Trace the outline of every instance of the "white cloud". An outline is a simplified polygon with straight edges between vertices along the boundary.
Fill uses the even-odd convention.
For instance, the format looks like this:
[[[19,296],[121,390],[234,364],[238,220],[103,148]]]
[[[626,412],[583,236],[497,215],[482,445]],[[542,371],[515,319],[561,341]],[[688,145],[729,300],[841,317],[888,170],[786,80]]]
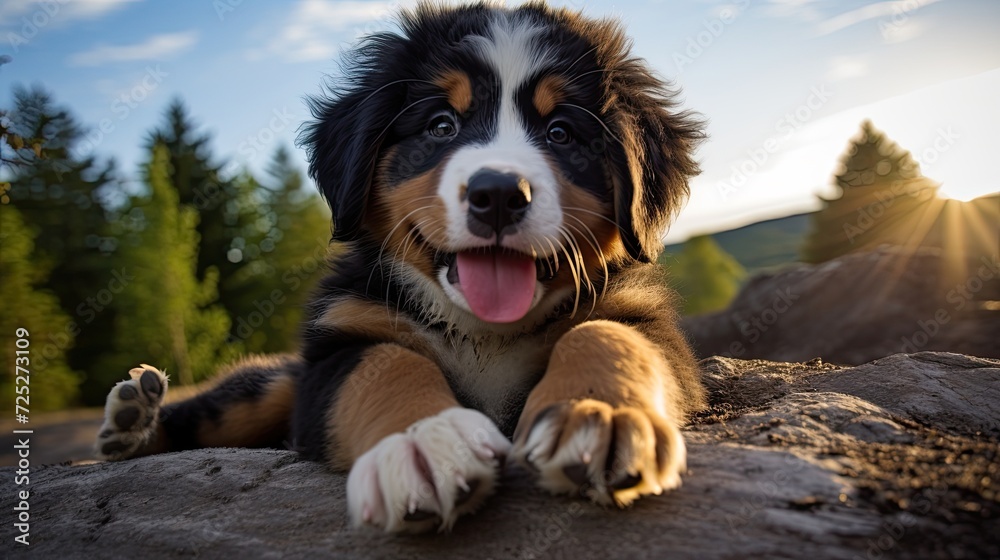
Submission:
[[[109,13],[129,3],[135,3],[142,0],[51,0],[43,2],[36,0],[4,0],[0,5],[0,28],[19,28],[26,25],[25,20],[35,27],[43,27],[50,24],[65,25],[78,20],[96,19]]]
[[[867,56],[835,56],[830,61],[829,67],[824,76],[825,81],[830,82],[835,82],[867,75],[870,69]]]
[[[926,28],[926,24],[921,21],[917,21],[909,20],[904,23],[896,25],[890,24],[880,25],[880,32],[885,43],[890,44],[901,43],[915,38],[922,34]]]
[[[879,25],[880,29],[887,27],[904,27],[915,11],[926,6],[941,1],[939,0],[891,0],[867,5],[857,9],[846,12],[825,20],[817,26],[817,34],[822,35],[831,34],[869,20],[880,19]]]
[[[820,0],[770,0],[765,7],[765,14],[776,17],[791,17],[793,16],[806,21],[816,21],[822,18],[821,13],[817,6]]]
[[[747,6],[736,3],[724,3],[726,4],[717,5],[713,7],[710,13],[712,18],[726,20],[730,20],[741,15],[744,10]]]
[[[762,11],[767,15],[780,18],[792,18],[814,24],[816,34],[820,36],[829,35],[871,20],[878,20],[875,24],[886,43],[898,43],[915,38],[925,30],[925,24],[912,21],[915,14],[920,9],[943,0],[889,0],[872,3],[859,8],[831,16],[829,12],[839,5],[829,0],[769,0]]]
[[[323,60],[333,58],[339,49],[337,40],[351,39],[387,28],[398,10],[403,7],[415,4],[415,1],[407,0],[389,2],[352,0],[341,1],[327,0],[301,0],[294,9],[288,21],[266,46],[266,50],[291,61]],[[259,52],[251,52],[253,58],[259,57]]]
[[[96,66],[113,62],[162,59],[183,51],[194,45],[199,40],[196,30],[176,33],[156,35],[151,37],[144,42],[130,45],[101,45],[89,50],[72,55],[69,60],[70,64],[76,66]]]

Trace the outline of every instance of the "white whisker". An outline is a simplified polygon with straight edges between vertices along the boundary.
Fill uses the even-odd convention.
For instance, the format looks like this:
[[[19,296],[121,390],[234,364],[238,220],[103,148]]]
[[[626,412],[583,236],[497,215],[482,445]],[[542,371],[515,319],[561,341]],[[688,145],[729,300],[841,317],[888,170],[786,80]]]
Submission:
[[[610,129],[601,118],[589,110],[581,106],[575,104],[567,103],[559,103],[558,106],[565,106],[575,108],[583,111],[587,113],[600,123],[606,132],[614,139],[620,144],[624,144]]]
[[[409,82],[419,82],[434,85],[431,81],[420,79],[400,79],[388,83],[381,86],[374,90],[368,95],[359,103],[359,107],[364,104],[373,96],[383,90],[387,88],[400,83]]]
[[[398,118],[411,108],[419,104],[430,100],[439,99],[445,99],[446,97],[442,95],[437,95],[433,96],[429,96],[416,101],[405,107],[398,113],[393,118],[383,129],[372,144],[370,149],[377,149],[379,141],[381,140],[383,136],[391,127]]]

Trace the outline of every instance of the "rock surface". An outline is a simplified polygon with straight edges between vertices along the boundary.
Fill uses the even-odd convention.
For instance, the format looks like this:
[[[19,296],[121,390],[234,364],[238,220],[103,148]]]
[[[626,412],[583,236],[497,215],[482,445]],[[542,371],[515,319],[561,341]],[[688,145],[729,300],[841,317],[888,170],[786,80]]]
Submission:
[[[721,356],[795,362],[819,358],[837,364],[860,364],[900,352],[941,351],[1000,358],[1000,263],[995,256],[958,260],[937,249],[922,249],[912,252],[886,247],[871,252],[850,254],[819,265],[800,264],[752,277],[725,311],[684,318],[681,324],[700,357]]]
[[[168,454],[118,463],[32,467],[30,548],[13,545],[9,527],[0,550],[26,557],[147,558],[298,558],[327,557],[423,558],[775,558],[998,558],[1000,550],[1000,361],[939,352],[891,356],[859,367],[845,368],[817,362],[796,364],[712,358],[703,362],[712,405],[688,427],[689,473],[679,491],[647,499],[624,511],[606,510],[575,498],[550,496],[533,488],[529,474],[509,467],[500,492],[476,515],[460,520],[451,534],[397,537],[349,527],[344,513],[345,477],[287,451],[217,449]],[[2,510],[10,516],[14,468],[2,469]]]

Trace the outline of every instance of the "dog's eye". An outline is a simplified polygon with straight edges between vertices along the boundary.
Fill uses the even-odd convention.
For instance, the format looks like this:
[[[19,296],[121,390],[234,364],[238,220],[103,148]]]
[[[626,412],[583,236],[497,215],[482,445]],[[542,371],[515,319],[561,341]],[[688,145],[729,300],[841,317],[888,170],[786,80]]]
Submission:
[[[547,140],[552,143],[557,144],[566,144],[570,142],[572,138],[568,126],[564,123],[556,121],[550,125],[547,134]]]
[[[430,122],[428,126],[428,131],[430,135],[440,138],[449,138],[455,136],[458,132],[458,124],[450,114],[441,114],[434,117]]]

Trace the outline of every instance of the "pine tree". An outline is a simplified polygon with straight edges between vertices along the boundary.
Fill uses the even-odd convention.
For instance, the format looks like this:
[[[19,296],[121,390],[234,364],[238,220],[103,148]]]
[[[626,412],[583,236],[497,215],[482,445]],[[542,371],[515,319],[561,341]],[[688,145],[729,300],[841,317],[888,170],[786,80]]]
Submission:
[[[44,288],[49,276],[46,266],[33,257],[35,233],[24,220],[17,208],[10,204],[0,204],[0,286],[3,290],[4,309],[0,316],[0,362],[3,366],[3,373],[0,379],[0,396],[6,403],[14,403],[16,385],[15,377],[24,373],[15,371],[15,365],[20,365],[29,371],[29,410],[37,412],[60,409],[75,402],[79,392],[80,376],[67,365],[66,352],[73,346],[74,338],[69,317],[60,309],[58,298]],[[16,355],[15,334],[18,329],[27,329],[28,355]]]
[[[212,266],[206,267],[202,279],[197,276],[198,249],[198,214],[194,209],[179,203],[179,194],[171,181],[170,154],[166,146],[154,146],[144,174],[149,193],[138,205],[144,209],[144,219],[138,222],[122,251],[135,272],[132,286],[120,296],[120,313],[117,327],[118,353],[116,360],[128,359],[129,363],[108,365],[121,372],[138,362],[146,362],[175,371],[181,384],[190,384],[210,375],[218,364],[232,357],[239,348],[226,344],[230,323],[222,306],[212,304],[217,298],[218,271]]]
[[[938,184],[922,176],[918,165],[909,152],[900,147],[866,120],[842,157],[835,179],[838,195],[829,199],[821,199],[824,207],[814,215],[812,229],[803,247],[803,260],[814,263],[823,262],[853,251],[870,249],[884,243],[899,245],[920,243],[911,237],[921,229],[919,222],[927,218],[926,208],[936,197]]]
[[[210,269],[215,269],[218,276],[219,301],[230,317],[239,317],[253,311],[253,301],[261,295],[234,278],[247,274],[246,268],[253,262],[239,247],[248,243],[247,236],[253,237],[260,212],[253,200],[254,185],[240,184],[222,176],[221,167],[212,156],[209,136],[199,132],[185,105],[178,99],[171,103],[167,110],[165,123],[150,134],[148,145],[151,150],[158,145],[167,148],[169,181],[176,190],[180,204],[195,210],[198,216],[197,224],[198,242],[196,275],[200,279],[207,279]]]
[[[256,295],[249,312],[234,318],[234,335],[245,343],[248,352],[278,352],[294,350],[303,308],[310,292],[324,269],[329,236],[329,211],[316,192],[306,187],[302,173],[294,166],[289,151],[282,147],[276,151],[267,170],[267,179],[262,185],[246,172],[235,181],[243,198],[249,200],[261,212],[254,228],[243,235],[236,249],[249,264],[230,280],[233,289]]]
[[[304,179],[302,172],[293,165],[290,152],[281,146],[276,152],[267,170],[270,195],[269,216],[273,225],[260,245],[268,268],[274,271],[271,282],[287,294],[287,300],[280,306],[271,322],[272,334],[262,351],[287,351],[293,349],[298,336],[303,309],[313,288],[326,270],[330,233],[330,215],[328,207]]]
[[[120,182],[112,162],[100,162],[92,156],[85,130],[67,109],[57,106],[51,95],[40,88],[27,89],[15,87],[13,91],[13,108],[3,112],[3,172],[11,177],[0,198],[16,207],[24,224],[36,233],[31,262],[49,270],[47,287],[57,298],[72,325],[76,340],[68,348],[67,359],[71,369],[86,373],[85,381],[81,388],[85,403],[96,404],[104,400],[110,378],[97,364],[113,348],[109,334],[114,324],[113,294],[110,288],[121,286],[118,277],[129,275],[117,260],[116,249],[119,241],[114,218],[109,212],[109,204],[121,196]],[[3,307],[21,305],[16,299],[4,298]]]
[[[683,313],[688,316],[724,309],[738,292],[747,271],[730,255],[725,252],[708,234],[691,238],[685,243],[681,252],[674,258],[667,256],[661,257],[661,262],[667,266],[671,283],[684,300]]]

